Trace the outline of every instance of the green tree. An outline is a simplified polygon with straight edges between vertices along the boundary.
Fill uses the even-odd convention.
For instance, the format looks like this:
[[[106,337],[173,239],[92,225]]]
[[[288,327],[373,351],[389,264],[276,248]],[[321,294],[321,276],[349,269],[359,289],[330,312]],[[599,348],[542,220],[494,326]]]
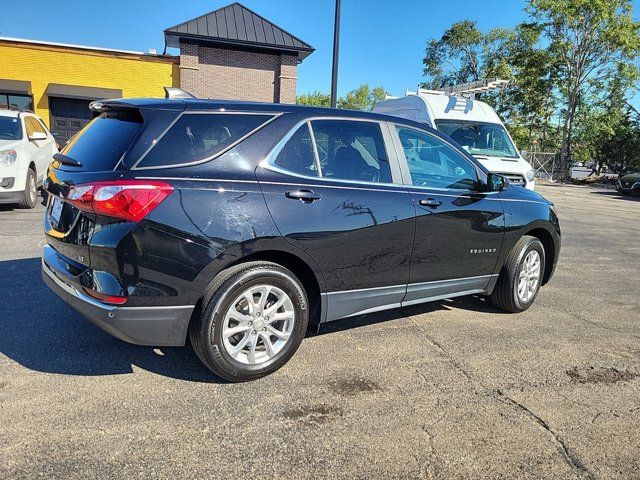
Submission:
[[[345,97],[338,98],[337,105],[338,108],[368,111],[372,109],[375,104],[379,101],[384,100],[386,96],[386,92],[383,87],[379,86],[372,89],[368,84],[364,84],[359,87],[347,93]],[[318,91],[307,93],[308,94],[298,95],[296,103],[300,105],[324,107],[330,107],[330,95]]]
[[[345,97],[338,99],[337,104],[338,108],[347,109],[368,111],[372,109],[375,104],[379,101],[384,100],[386,93],[384,89],[379,86],[372,89],[368,84],[364,84],[359,87],[347,93]]]
[[[534,24],[542,31],[549,45],[549,51],[553,58],[554,70],[557,75],[557,87],[562,103],[561,117],[562,121],[561,167],[568,175],[568,160],[571,154],[574,141],[575,122],[580,105],[595,91],[603,89],[615,76],[621,65],[632,65],[637,59],[640,52],[640,23],[633,21],[631,0],[529,0],[527,11],[531,16]]]
[[[477,27],[476,21],[464,20],[455,23],[448,29],[444,33],[440,39],[432,39],[428,41],[423,62],[424,66],[423,73],[427,79],[423,86],[432,89],[439,89],[457,84],[479,80],[481,76],[483,51],[485,37]]]
[[[318,91],[313,92],[297,96],[296,103],[300,105],[310,106],[325,107],[330,107],[330,95]]]
[[[440,39],[432,39],[428,41],[423,61],[426,80],[423,87],[435,89],[478,80],[498,78],[510,80],[509,86],[498,92],[485,93],[475,97],[492,105],[503,119],[520,147],[545,149],[554,137],[550,125],[555,109],[551,62],[547,50],[539,46],[541,29],[531,24],[522,24],[514,28],[497,28],[485,33],[478,29],[475,22],[465,20],[453,24]]]

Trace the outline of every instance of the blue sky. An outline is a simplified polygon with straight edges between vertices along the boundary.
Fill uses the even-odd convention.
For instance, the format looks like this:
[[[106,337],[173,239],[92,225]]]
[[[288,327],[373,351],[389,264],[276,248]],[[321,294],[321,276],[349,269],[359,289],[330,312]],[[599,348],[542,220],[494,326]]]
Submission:
[[[382,86],[392,94],[402,94],[407,86],[413,89],[422,78],[422,58],[427,39],[441,34],[452,22],[465,18],[476,20],[483,31],[498,26],[512,26],[526,17],[523,11],[525,0],[452,0],[448,1],[420,0],[342,0],[342,29],[340,61],[339,93],[343,94],[363,83]],[[0,35],[129,50],[163,49],[163,29],[228,4],[231,0],[155,0],[151,1],[127,0],[94,1],[88,0],[25,0],[9,2],[4,0],[0,20]],[[330,88],[334,0],[242,0],[245,5],[315,47],[317,51],[300,64],[298,93],[320,90],[328,92]],[[635,13],[640,1],[634,1]]]

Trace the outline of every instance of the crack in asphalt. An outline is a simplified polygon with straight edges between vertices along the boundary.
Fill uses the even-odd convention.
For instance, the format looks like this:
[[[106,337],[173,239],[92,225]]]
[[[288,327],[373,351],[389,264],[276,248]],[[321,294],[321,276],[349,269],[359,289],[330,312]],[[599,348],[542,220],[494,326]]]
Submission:
[[[494,390],[495,398],[499,401],[514,408],[539,425],[548,432],[549,432],[554,439],[566,463],[574,469],[583,474],[584,478],[592,479],[595,478],[593,474],[579,458],[572,452],[559,434],[553,430],[545,420],[521,403],[515,400],[499,389]]]
[[[603,323],[591,320],[590,320],[579,314],[568,310],[560,310],[576,319],[588,324],[624,335],[627,335],[635,338],[640,339],[640,335],[634,334],[623,330],[619,328],[613,327]],[[547,308],[554,308],[559,309],[556,307],[552,307],[543,303],[542,305]]]
[[[462,367],[461,363],[438,342],[434,339],[418,324],[410,317],[412,322],[424,336],[430,344],[446,357],[451,365],[460,372],[471,382],[478,386],[492,397],[501,403],[510,407],[523,415],[537,424],[550,434],[558,448],[565,462],[573,469],[580,473],[584,478],[589,479],[595,478],[593,474],[579,458],[570,449],[560,435],[551,428],[547,421],[533,412],[523,404],[513,399],[500,389],[489,388],[478,379],[474,377]],[[416,369],[421,377],[426,380],[425,376]],[[427,432],[432,437],[432,433]]]

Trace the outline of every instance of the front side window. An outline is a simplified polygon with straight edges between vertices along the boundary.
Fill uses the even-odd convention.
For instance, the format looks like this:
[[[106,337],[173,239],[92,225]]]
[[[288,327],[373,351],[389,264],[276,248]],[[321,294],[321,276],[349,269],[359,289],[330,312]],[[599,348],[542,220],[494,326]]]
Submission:
[[[306,122],[294,133],[284,146],[274,161],[274,165],[293,173],[308,176],[318,176],[319,174],[316,164],[314,151],[308,124]]]
[[[271,119],[272,115],[234,114],[183,114],[160,139],[142,160],[138,167],[159,166],[194,163],[210,158],[221,152]]]
[[[446,143],[432,135],[409,128],[396,126],[410,174],[413,185],[437,188],[476,190],[478,179],[474,166],[460,153]]]
[[[392,182],[390,167],[382,135],[379,124],[373,122],[342,120],[313,120],[311,124],[316,143],[322,177],[349,180],[388,183]]]
[[[517,158],[517,152],[504,127],[499,124],[466,121],[448,120],[436,120],[437,129],[450,137],[473,155],[482,155],[498,157],[502,157]]]
[[[0,116],[0,140],[17,140],[22,139],[23,135],[21,123],[20,119],[18,117],[14,117]]]

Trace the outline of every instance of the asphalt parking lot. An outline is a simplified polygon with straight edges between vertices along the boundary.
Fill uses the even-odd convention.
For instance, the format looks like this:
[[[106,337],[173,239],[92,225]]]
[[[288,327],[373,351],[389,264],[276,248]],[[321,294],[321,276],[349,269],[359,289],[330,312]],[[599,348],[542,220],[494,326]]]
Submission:
[[[92,326],[50,293],[40,279],[41,221],[43,207],[28,212],[0,206],[0,478],[66,477],[244,478],[250,475],[263,478],[640,478],[640,454],[640,197],[620,197],[616,192],[585,187],[540,186],[538,190],[558,205],[563,229],[563,249],[556,275],[529,311],[519,315],[501,314],[481,298],[469,297],[345,320],[326,326],[319,335],[308,337],[290,363],[271,377],[247,384],[223,384],[200,364],[189,347],[155,349],[128,345]]]

